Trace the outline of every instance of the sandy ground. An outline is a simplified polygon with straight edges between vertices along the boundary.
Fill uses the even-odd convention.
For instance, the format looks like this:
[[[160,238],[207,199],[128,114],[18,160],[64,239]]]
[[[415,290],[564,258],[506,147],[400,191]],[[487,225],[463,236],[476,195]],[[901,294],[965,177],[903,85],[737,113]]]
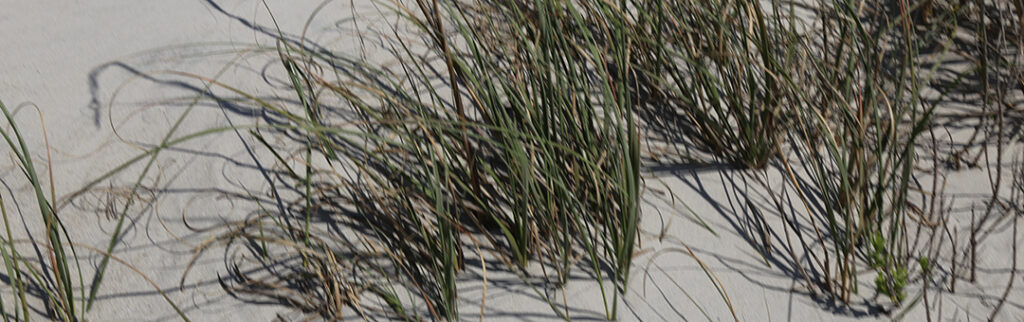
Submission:
[[[282,71],[271,55],[256,55],[224,68],[254,43],[272,45],[276,29],[262,2],[249,0],[211,1],[132,1],[126,0],[50,1],[0,0],[0,97],[9,107],[22,106],[16,118],[34,148],[46,146],[35,107],[41,112],[51,150],[56,195],[66,196],[161,139],[186,107],[188,99],[203,88],[202,82],[167,71],[188,72],[210,77],[222,70],[221,80],[244,89],[258,89],[272,97]],[[685,243],[717,275],[742,321],[888,319],[892,317],[855,304],[852,311],[805,295],[792,270],[783,263],[766,263],[750,242],[759,237],[751,231],[748,205],[767,204],[765,193],[739,172],[713,167],[661,166],[646,173],[648,189],[645,195],[643,253],[636,259],[631,289],[620,307],[621,320],[705,320],[701,307],[712,320],[732,320],[730,312],[697,262],[683,251]],[[226,294],[216,279],[229,273],[225,264],[234,254],[217,248],[200,256],[183,284],[182,276],[197,247],[217,232],[214,226],[243,218],[251,206],[224,196],[265,188],[252,157],[238,134],[230,132],[187,144],[158,158],[156,174],[145,180],[149,201],[137,205],[117,255],[146,275],[195,321],[295,319],[302,316],[285,307]],[[942,320],[984,320],[1001,294],[1009,275],[1009,238],[1005,231],[986,241],[979,251],[978,282],[959,281],[957,295],[939,294]],[[100,300],[88,315],[94,321],[176,320],[177,316],[148,282],[127,267],[113,263],[100,293]],[[105,183],[109,191],[91,193],[64,206],[61,213],[77,243],[104,248],[115,222],[101,213],[102,205],[118,203],[116,191],[134,180],[138,167]],[[513,276],[505,276],[491,268],[487,289],[485,314],[489,320],[545,320],[555,318],[548,306]],[[350,5],[372,14],[367,0],[337,1],[325,6],[306,32],[311,41],[340,52],[355,53],[358,45],[345,18],[352,15]],[[955,217],[963,221],[989,192],[988,179],[980,169],[950,173],[947,194],[957,202]],[[39,226],[29,189],[20,172],[5,160],[0,171],[4,200],[21,200],[11,208],[25,220],[17,235]],[[232,110],[230,105],[200,104],[183,124],[180,134],[251,120],[252,110]],[[570,315],[579,319],[599,319],[604,315],[599,291],[594,282],[576,281],[555,297],[570,302]],[[267,1],[279,26],[291,37],[298,36],[319,1]],[[471,267],[462,277],[468,281],[461,288],[463,319],[477,319],[483,289],[477,280],[481,270]],[[1018,280],[998,320],[1024,320],[1024,281]],[[708,222],[718,236],[696,226],[685,214],[692,211]],[[923,320],[925,312],[920,304],[908,312],[908,320]],[[95,252],[85,256],[86,274],[99,262]],[[662,193],[668,186],[680,199],[675,205]],[[46,149],[34,149],[37,160],[46,160]],[[367,14],[364,27],[382,22]]]

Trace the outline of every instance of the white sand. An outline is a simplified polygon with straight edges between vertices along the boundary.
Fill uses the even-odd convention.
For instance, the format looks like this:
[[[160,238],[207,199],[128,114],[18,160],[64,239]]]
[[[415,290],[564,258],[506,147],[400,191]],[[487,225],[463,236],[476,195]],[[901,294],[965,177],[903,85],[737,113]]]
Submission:
[[[143,1],[119,0],[60,1],[0,0],[0,97],[10,108],[29,101],[41,110],[52,150],[56,195],[65,196],[143,150],[134,145],[158,143],[187,104],[180,102],[202,87],[202,82],[162,72],[170,69],[211,77],[250,43],[273,44],[274,25],[260,1]],[[691,170],[680,167],[655,170],[646,181],[650,189],[666,190],[655,178],[660,178],[720,235],[716,237],[687,220],[683,206],[669,207],[656,192],[645,194],[644,229],[654,235],[666,228],[663,242],[650,235],[643,237],[644,254],[635,259],[630,293],[620,308],[621,320],[704,320],[702,313],[688,299],[686,293],[716,320],[731,320],[730,313],[696,261],[679,251],[683,242],[721,279],[741,321],[887,319],[891,317],[862,311],[842,311],[794,290],[803,288],[793,274],[764,264],[759,254],[741,237],[747,200],[767,206],[763,190],[752,183],[746,189],[738,172],[711,168]],[[227,275],[226,259],[231,257],[218,247],[199,258],[182,291],[177,287],[194,248],[218,231],[196,232],[183,225],[182,216],[194,227],[209,227],[244,218],[253,205],[223,197],[222,192],[260,191],[266,183],[252,167],[254,162],[235,133],[225,133],[185,145],[183,149],[166,153],[158,159],[159,174],[146,179],[147,186],[164,189],[155,202],[133,210],[130,225],[115,254],[147,275],[196,321],[270,320],[277,314],[289,319],[301,317],[284,306],[241,301],[226,294],[215,278]],[[1009,268],[1009,239],[1006,231],[986,241],[979,253],[979,283],[958,282],[956,295],[942,294],[942,319],[983,321],[1003,291]],[[88,315],[93,321],[176,320],[176,314],[144,280],[124,266],[112,263],[96,305]],[[487,290],[487,318],[498,320],[553,320],[550,308],[513,277],[492,272]],[[99,216],[96,210],[109,198],[96,192],[61,210],[74,241],[104,249],[115,221]],[[326,6],[307,33],[312,41],[342,52],[355,52],[355,38],[337,38],[352,26],[334,23],[350,15],[349,1],[338,1]],[[41,235],[32,194],[19,170],[6,160],[0,166],[4,199],[15,214],[21,214],[37,240]],[[266,66],[271,83],[279,84],[282,70],[270,56],[262,55],[227,70],[220,80],[247,89],[260,89],[262,95],[287,97],[286,88],[275,94],[259,75]],[[990,190],[985,171],[975,170],[950,174],[947,196],[957,201],[956,219],[964,221]],[[604,309],[595,283],[578,280],[565,290],[573,318],[602,318]],[[319,1],[267,1],[283,32],[296,36]],[[206,103],[190,114],[179,134],[235,122],[249,123],[244,111],[228,111]],[[16,117],[38,161],[46,159],[39,119],[32,109],[22,109]],[[999,318],[1005,321],[1024,320],[1024,281],[1019,279]],[[460,311],[465,319],[477,319],[481,288],[470,280],[460,287],[464,304]],[[104,187],[124,187],[133,181],[139,170],[137,166]],[[909,320],[924,320],[923,306],[919,305],[908,314]],[[98,261],[96,253],[88,252],[87,275]],[[473,281],[480,270],[472,267],[463,277]],[[867,272],[862,281],[869,284],[874,276]],[[367,18],[364,27],[380,20]],[[17,223],[19,236],[27,229]],[[357,0],[365,8],[368,0]]]

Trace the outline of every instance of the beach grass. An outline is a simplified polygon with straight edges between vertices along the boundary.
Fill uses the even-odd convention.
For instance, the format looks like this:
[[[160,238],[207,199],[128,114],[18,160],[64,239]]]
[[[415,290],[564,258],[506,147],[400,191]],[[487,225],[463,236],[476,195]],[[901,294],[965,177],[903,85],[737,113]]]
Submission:
[[[109,263],[120,244],[133,201],[163,150],[217,133],[237,132],[246,146],[266,153],[253,156],[269,189],[248,196],[259,209],[195,249],[197,254],[220,247],[242,247],[250,252],[229,262],[230,276],[219,282],[230,290],[269,298],[325,319],[364,318],[456,320],[465,318],[459,292],[469,270],[482,273],[484,292],[479,311],[483,320],[488,270],[513,274],[544,300],[558,318],[572,319],[564,291],[572,273],[583,272],[600,290],[604,319],[617,319],[640,253],[642,214],[649,147],[643,143],[655,135],[682,139],[669,144],[693,145],[708,157],[694,162],[730,165],[722,171],[781,172],[786,189],[766,191],[774,201],[797,199],[801,207],[755,205],[759,222],[782,225],[786,251],[762,253],[797,265],[789,274],[811,293],[851,306],[858,295],[877,306],[912,306],[937,284],[941,254],[952,253],[950,292],[965,260],[973,272],[976,223],[971,219],[970,259],[950,236],[951,250],[936,250],[910,241],[922,232],[950,235],[946,218],[923,217],[912,193],[925,190],[920,179],[938,180],[941,164],[933,133],[942,123],[935,109],[948,94],[980,90],[982,117],[997,147],[995,178],[1001,177],[1002,147],[1014,139],[1009,94],[1014,80],[1023,85],[1019,60],[993,51],[1021,45],[1019,34],[985,27],[990,7],[983,2],[818,0],[800,5],[786,1],[547,0],[380,0],[373,2],[392,20],[382,33],[376,59],[331,52],[288,37],[278,26],[276,43],[252,52],[272,55],[285,80],[287,99],[272,100],[218,80],[228,66],[212,77],[175,73],[205,84],[158,144],[87,184],[74,197],[136,165],[145,165],[132,185],[106,249],[88,249],[103,256],[90,282],[83,278],[76,248],[53,206],[56,198],[50,177],[49,194],[11,112],[0,104],[10,128],[2,136],[33,189],[46,234],[47,253],[30,259],[16,248],[4,199],[0,199],[6,232],[0,248],[14,296],[0,300],[3,318],[29,319],[29,288],[38,287],[53,319],[82,321],[97,298]],[[224,126],[182,135],[178,130],[201,100],[214,98],[213,89],[235,95],[231,103],[251,106],[265,115],[252,124]],[[980,56],[971,68],[939,88],[940,59],[955,49],[955,35],[971,26]],[[687,245],[680,242],[712,283],[734,319],[738,316],[722,283]],[[990,209],[976,225],[1007,223],[1000,204],[999,179],[994,179]],[[930,138],[933,144],[929,163],[920,148]],[[968,88],[965,78],[980,78],[981,88]],[[924,200],[939,198],[934,183]],[[160,291],[184,320],[185,314]]]

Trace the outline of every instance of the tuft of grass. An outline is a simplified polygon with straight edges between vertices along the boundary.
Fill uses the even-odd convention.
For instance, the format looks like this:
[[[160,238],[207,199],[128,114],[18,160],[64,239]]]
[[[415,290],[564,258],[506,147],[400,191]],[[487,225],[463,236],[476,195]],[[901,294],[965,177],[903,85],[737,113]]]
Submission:
[[[615,4],[584,1],[540,0],[505,3],[436,1],[382,2],[400,18],[387,45],[397,64],[386,67],[314,51],[281,38],[276,49],[298,107],[269,101],[217,82],[211,83],[241,96],[284,122],[256,127],[250,134],[273,155],[281,176],[267,179],[277,200],[279,188],[298,192],[298,202],[260,213],[204,247],[250,239],[258,247],[250,261],[263,265],[282,264],[292,270],[261,277],[235,270],[237,289],[275,297],[328,318],[340,318],[344,307],[368,314],[361,296],[379,297],[391,310],[391,318],[415,319],[424,314],[436,319],[458,319],[457,275],[464,269],[466,251],[495,248],[494,258],[524,277],[536,274],[530,263],[539,263],[547,287],[563,286],[580,256],[601,287],[608,319],[616,317],[619,294],[625,292],[638,237],[640,180],[639,142],[634,87],[632,17]],[[297,138],[298,151],[270,144],[285,137]],[[353,231],[338,232],[317,228],[339,222]],[[420,39],[411,39],[397,30],[411,25]],[[298,285],[298,292],[269,292],[287,285]],[[355,115],[350,119],[332,119],[325,115]],[[342,107],[323,103],[343,101]]]
[[[798,129],[793,132],[796,150],[810,180],[805,186],[793,180],[803,194],[820,197],[820,207],[806,209],[821,223],[813,223],[816,230],[820,228],[817,243],[825,245],[823,233],[831,244],[819,265],[824,274],[822,289],[847,303],[858,288],[858,268],[864,265],[876,271],[875,290],[898,303],[904,299],[908,276],[910,250],[906,244],[908,188],[913,180],[916,161],[915,142],[929,125],[931,110],[922,103],[922,83],[915,39],[905,2],[900,2],[893,18],[881,15],[865,18],[853,1],[835,1],[822,7],[835,17],[826,21],[819,48],[821,59],[812,59],[807,76],[821,85],[800,93],[808,106],[800,110]]]
[[[646,92],[653,97],[650,103],[649,122],[656,127],[677,124],[666,129],[681,131],[697,145],[728,163],[745,168],[763,168],[774,155],[787,122],[787,114],[794,113],[787,97],[795,88],[784,83],[783,75],[789,72],[797,48],[793,32],[778,11],[780,5],[774,1],[770,6],[775,12],[765,12],[765,5],[758,1],[634,1],[634,5],[648,21],[649,36],[644,47],[654,59],[644,70],[653,84]]]
[[[935,211],[942,212],[944,205],[916,206],[909,192],[916,190],[922,165],[919,145],[923,134],[947,121],[936,120],[936,108],[951,94],[980,90],[983,98],[990,94],[987,85],[974,90],[960,81],[972,71],[961,72],[952,83],[941,83],[937,71],[948,71],[944,61],[957,41],[951,32],[973,23],[963,2],[953,3],[897,1],[891,5],[867,5],[853,1],[819,1],[815,9],[819,27],[808,34],[794,34],[800,38],[799,62],[790,70],[780,74],[785,86],[794,89],[789,99],[794,104],[788,149],[780,149],[782,164],[792,186],[796,188],[807,214],[803,216],[784,217],[790,227],[811,227],[807,232],[796,231],[803,249],[821,249],[803,261],[811,270],[801,273],[808,283],[832,297],[848,304],[863,284],[871,285],[876,293],[898,305],[908,302],[907,287],[917,279],[930,284],[935,253],[933,239],[926,247],[916,242],[922,231],[950,233],[945,218],[935,218]],[[931,180],[935,180],[930,193],[921,192],[925,199],[942,200],[937,183],[941,175],[937,152],[933,148]],[[986,57],[979,60],[981,73],[1003,73],[1012,69],[1003,56],[998,59],[1003,65],[986,65]],[[995,149],[1001,152],[1006,131],[999,125]],[[859,274],[866,270],[873,271],[873,283],[859,283]],[[1002,125],[1002,109],[990,116]],[[954,264],[960,252],[953,240]],[[933,213],[922,218],[923,207]],[[982,32],[976,35],[989,46]],[[972,243],[976,231],[972,220]],[[993,199],[1000,193],[994,188]],[[909,303],[917,304],[919,296]]]

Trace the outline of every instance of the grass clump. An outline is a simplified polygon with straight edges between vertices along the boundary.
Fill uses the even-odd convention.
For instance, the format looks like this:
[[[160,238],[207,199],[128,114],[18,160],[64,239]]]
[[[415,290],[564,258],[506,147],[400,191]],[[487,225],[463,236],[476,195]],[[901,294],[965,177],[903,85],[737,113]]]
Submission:
[[[645,44],[655,61],[646,70],[653,80],[648,122],[662,131],[681,131],[700,148],[736,166],[748,168],[763,168],[775,153],[787,119],[785,114],[792,113],[787,97],[793,88],[784,83],[783,76],[791,66],[796,44],[794,37],[779,12],[765,12],[765,5],[757,1],[663,1],[637,2],[633,5],[643,9],[640,14],[650,20],[651,37],[646,39]],[[778,3],[767,8],[779,10]]]
[[[819,58],[810,59],[805,76],[817,85],[799,93],[807,105],[800,109],[798,130],[793,131],[794,147],[810,181],[803,185],[793,177],[793,184],[801,188],[801,194],[819,197],[820,204],[807,208],[819,243],[826,251],[816,264],[823,275],[819,284],[825,291],[848,303],[858,288],[858,269],[863,265],[876,271],[875,290],[897,302],[904,300],[911,252],[906,242],[908,189],[913,181],[916,161],[915,144],[921,134],[930,124],[931,109],[922,102],[923,83],[917,53],[917,41],[908,20],[909,10],[901,4],[900,9],[864,16],[853,1],[835,1],[821,4],[823,30],[809,54]]]
[[[575,243],[580,243],[591,258],[596,274],[601,274],[598,264],[605,261],[612,267],[615,282],[625,284],[637,234],[639,177],[639,142],[634,116],[635,101],[627,75],[633,72],[628,60],[631,54],[628,16],[616,7],[606,4],[566,1],[521,1],[501,6],[492,6],[483,2],[469,4],[476,9],[472,16],[455,3],[445,5],[457,30],[456,37],[467,49],[449,49],[450,63],[463,85],[480,129],[499,144],[481,144],[477,154],[487,157],[476,162],[485,168],[486,181],[498,189],[499,198],[480,203],[484,213],[508,213],[491,219],[500,226],[505,240],[512,248],[512,258],[521,266],[533,257],[547,260],[556,267],[561,281],[566,280]]]
[[[916,280],[931,285],[938,254],[934,242],[949,234],[954,268],[964,249],[958,249],[945,215],[938,183],[943,177],[934,132],[949,124],[948,115],[936,114],[952,96],[969,92],[989,96],[989,86],[972,87],[966,81],[972,74],[1003,73],[1012,70],[1011,57],[995,58],[1004,65],[985,64],[986,57],[979,58],[978,70],[964,69],[949,57],[965,39],[977,40],[982,48],[992,46],[982,32],[970,33],[977,22],[970,13],[985,7],[978,3],[928,1],[916,3],[901,1],[888,4],[820,0],[814,8],[816,27],[797,34],[800,40],[797,65],[781,74],[786,86],[792,88],[792,128],[788,131],[789,149],[782,149],[782,164],[792,186],[796,187],[807,214],[783,218],[799,239],[800,247],[811,254],[805,259],[792,258],[793,262],[803,262],[799,275],[829,297],[849,304],[862,285],[873,286],[874,292],[896,305],[908,303],[910,285]],[[933,146],[930,162],[924,161],[920,150],[929,131]],[[982,123],[992,121],[1002,125],[1003,108],[984,116]],[[995,149],[1001,151],[1005,132],[1001,126],[994,133],[998,138]],[[859,283],[863,271],[872,271],[872,283]],[[923,232],[932,234],[927,245],[917,243]],[[999,179],[994,179],[993,198],[998,198]],[[920,182],[929,179],[934,181],[929,192]],[[974,245],[975,223],[971,218],[972,249]],[[910,197],[914,191],[921,191],[922,199]],[[984,111],[990,103],[979,102]],[[1001,166],[994,167],[997,178]]]
[[[255,246],[254,256],[243,261],[292,268],[266,277],[238,272],[238,288],[278,298],[328,318],[339,318],[346,306],[361,314],[374,314],[361,296],[381,298],[394,318],[417,319],[425,314],[435,319],[459,319],[457,281],[466,264],[467,253],[475,253],[483,263],[495,261],[521,277],[541,275],[543,288],[560,287],[568,282],[570,270],[582,268],[599,280],[608,319],[615,317],[619,293],[624,293],[638,237],[639,209],[639,144],[630,74],[629,17],[615,5],[582,1],[542,0],[496,4],[482,1],[426,1],[384,3],[400,18],[386,44],[397,64],[384,66],[315,51],[281,39],[277,49],[297,106],[268,101],[219,83],[276,116],[277,124],[256,127],[250,134],[274,156],[280,174],[267,180],[276,188],[297,192],[297,201],[286,207],[269,207],[221,238],[227,242],[250,240]],[[284,138],[297,138],[298,150],[270,144]],[[297,285],[300,295],[267,291]],[[399,32],[400,26],[413,26],[418,39]],[[339,231],[321,229],[336,224],[350,228]],[[326,116],[351,115],[340,119]]]

